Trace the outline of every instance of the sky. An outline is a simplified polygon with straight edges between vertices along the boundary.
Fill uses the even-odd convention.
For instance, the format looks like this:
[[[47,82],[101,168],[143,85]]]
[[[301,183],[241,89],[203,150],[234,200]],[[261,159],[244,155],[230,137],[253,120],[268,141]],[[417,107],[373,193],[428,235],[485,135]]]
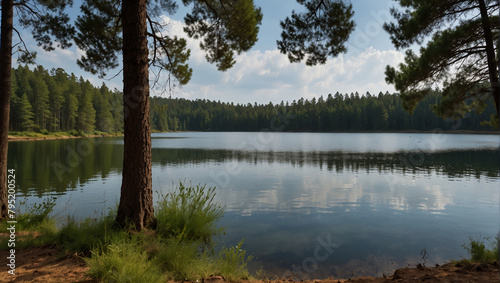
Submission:
[[[330,58],[325,64],[312,67],[307,66],[303,63],[289,63],[287,56],[277,51],[276,40],[280,39],[281,29],[278,22],[291,14],[292,10],[301,11],[301,7],[293,0],[254,0],[256,5],[262,8],[263,18],[259,34],[259,40],[251,50],[236,56],[236,63],[233,68],[225,72],[218,71],[215,65],[206,62],[205,56],[197,41],[189,38],[183,33],[183,17],[188,9],[181,7],[175,15],[163,16],[164,20],[170,22],[169,33],[187,38],[191,54],[189,64],[193,71],[192,79],[187,85],[174,89],[170,94],[157,87],[151,89],[151,96],[174,97],[190,99],[204,99],[244,104],[256,102],[260,104],[288,102],[302,98],[310,100],[322,96],[326,98],[328,94],[357,92],[362,95],[368,92],[375,94],[395,91],[394,86],[386,84],[384,72],[387,65],[394,66],[404,61],[404,50],[396,50],[392,44],[388,35],[382,28],[383,23],[393,20],[388,10],[396,4],[393,0],[352,0],[356,27],[347,44],[348,52],[335,58]],[[109,70],[107,78],[101,79],[82,70],[77,66],[76,61],[84,52],[75,47],[65,50],[57,49],[51,52],[44,52],[32,39],[29,31],[23,31],[22,35],[29,48],[38,52],[37,63],[47,69],[60,68],[90,81],[98,87],[104,82],[109,88],[122,90],[121,74],[113,78],[121,69]],[[72,16],[76,16],[79,1],[75,1],[75,12]]]

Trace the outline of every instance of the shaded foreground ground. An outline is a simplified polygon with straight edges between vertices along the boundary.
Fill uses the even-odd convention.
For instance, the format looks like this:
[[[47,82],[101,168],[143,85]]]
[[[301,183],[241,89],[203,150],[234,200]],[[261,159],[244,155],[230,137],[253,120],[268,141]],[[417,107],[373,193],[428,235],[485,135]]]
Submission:
[[[62,258],[57,258],[60,252],[55,246],[16,249],[16,276],[8,274],[8,268],[6,264],[6,259],[9,254],[7,250],[0,250],[0,282],[99,282],[86,276],[87,268],[84,261],[79,257],[75,255]],[[467,266],[456,266],[449,264],[433,267],[432,268],[420,266],[416,268],[402,268],[397,270],[391,275],[384,278],[375,278],[369,277],[345,279],[328,278],[330,279],[303,281],[306,283],[362,282],[479,282],[500,282],[500,275],[498,262],[491,264],[474,264]],[[294,282],[293,280],[284,278],[270,280],[264,279],[252,281],[251,283],[277,283]],[[216,276],[202,280],[206,283],[223,283],[223,278]]]

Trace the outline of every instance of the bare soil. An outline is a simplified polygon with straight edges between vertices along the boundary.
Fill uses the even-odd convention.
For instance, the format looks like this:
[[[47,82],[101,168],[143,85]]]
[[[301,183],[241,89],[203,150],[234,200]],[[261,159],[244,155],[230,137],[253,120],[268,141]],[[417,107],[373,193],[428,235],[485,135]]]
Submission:
[[[6,263],[6,259],[9,255],[9,250],[0,250],[0,282],[99,282],[90,278],[86,274],[88,268],[82,258],[76,255],[60,257],[60,250],[54,246],[48,246],[46,247],[37,247],[25,249],[16,249],[16,263],[15,276],[8,273],[9,268]],[[332,278],[317,280],[300,281],[304,283],[324,283],[355,282],[359,283],[366,282],[370,283],[377,282],[470,282],[500,282],[500,275],[498,262],[491,264],[471,264],[462,266],[453,264],[446,264],[441,266],[427,267],[420,265],[415,268],[402,268],[398,269],[391,275],[379,278],[369,277],[365,277],[346,279]],[[262,279],[253,281],[244,281],[241,283],[291,283],[296,282],[292,279],[285,278],[273,280]],[[202,280],[203,283],[221,283],[225,282],[223,277],[215,276]]]
[[[15,258],[15,276],[8,273],[10,269],[5,263],[10,254],[10,250],[0,250],[0,258],[2,263],[0,266],[0,282],[99,282],[86,276],[87,267],[83,259],[75,255],[67,256],[60,258],[60,250],[54,246],[36,247],[25,249],[16,249]]]

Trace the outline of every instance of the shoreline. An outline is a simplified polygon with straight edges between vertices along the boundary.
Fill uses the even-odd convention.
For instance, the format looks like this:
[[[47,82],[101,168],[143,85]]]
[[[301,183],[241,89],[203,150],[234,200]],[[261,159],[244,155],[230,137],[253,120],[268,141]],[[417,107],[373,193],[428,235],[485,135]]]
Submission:
[[[462,130],[440,131],[424,131],[414,130],[392,131],[384,131],[369,131],[359,132],[355,131],[335,132],[309,132],[305,131],[301,132],[289,132],[283,131],[283,133],[349,133],[385,133],[389,134],[394,133],[407,133],[420,134],[418,133],[427,134],[460,134],[483,135],[500,135],[500,131],[484,131]],[[36,141],[45,140],[68,139],[88,138],[107,137],[119,137],[124,135],[122,134],[100,134],[96,135],[76,136],[63,135],[59,136],[34,136],[36,137],[26,136],[8,135],[8,141]],[[153,132],[156,133],[169,133],[192,132],[205,132],[203,131],[173,131],[171,132]],[[204,131],[207,132],[216,132],[214,131]],[[233,132],[239,132],[238,130]]]
[[[121,134],[99,134],[101,135],[97,135],[75,136],[69,136],[65,135],[57,136],[50,136],[50,135],[45,137],[43,136],[38,136],[34,137],[24,136],[8,135],[8,140],[9,142],[14,141],[34,141],[47,140],[68,139],[90,138],[105,137],[115,137],[124,136]]]
[[[499,265],[497,261],[491,263],[453,262],[429,267],[419,264],[414,267],[403,267],[395,269],[391,274],[384,274],[378,277],[374,276],[354,276],[350,278],[339,278],[333,277],[322,279],[315,278],[303,280],[298,278],[289,277],[283,278],[276,276],[260,278],[253,277],[239,280],[240,283],[343,283],[351,282],[356,283],[420,282],[426,281],[430,283],[449,282],[496,282],[500,281]],[[61,251],[57,246],[51,245],[32,247],[18,250],[20,254],[16,254],[16,264],[15,275],[8,274],[8,265],[0,265],[0,273],[6,276],[0,276],[0,282],[14,282],[19,281],[28,282],[100,282],[96,279],[92,278],[87,275],[89,268],[82,257],[75,254],[59,257]],[[221,276],[212,276],[199,281],[210,283],[230,283],[230,281]],[[9,249],[0,250],[0,257],[7,258]],[[181,283],[183,282],[170,280],[164,282]]]

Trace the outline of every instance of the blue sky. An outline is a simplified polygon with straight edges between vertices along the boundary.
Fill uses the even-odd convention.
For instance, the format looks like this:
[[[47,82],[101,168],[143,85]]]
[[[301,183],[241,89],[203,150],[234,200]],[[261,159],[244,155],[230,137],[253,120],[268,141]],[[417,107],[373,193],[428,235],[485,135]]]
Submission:
[[[384,72],[386,65],[395,65],[403,61],[403,51],[397,51],[391,43],[388,35],[382,28],[383,23],[391,20],[389,10],[396,2],[389,0],[352,0],[355,13],[356,28],[348,43],[348,53],[331,59],[324,65],[309,67],[304,64],[290,64],[285,54],[280,54],[276,47],[276,42],[280,37],[281,32],[279,22],[295,10],[300,11],[301,7],[293,0],[254,0],[256,4],[261,7],[264,15],[257,43],[250,51],[237,56],[237,64],[231,69],[225,72],[219,72],[214,65],[207,63],[197,41],[188,39],[188,45],[191,50],[190,65],[193,69],[193,76],[188,85],[174,89],[172,96],[190,99],[207,99],[238,103],[276,103],[297,100],[301,98],[311,99],[337,92],[345,93],[358,92],[362,95],[368,91],[373,94],[380,92],[394,92],[393,86],[385,83]],[[23,36],[29,47],[38,52],[37,63],[48,69],[62,67],[69,73],[84,77],[96,85],[101,85],[103,81],[111,88],[122,89],[122,79],[120,75],[110,80],[102,80],[80,69],[76,64],[76,60],[83,52],[74,47],[68,50],[58,50],[48,53],[38,48],[29,35],[29,31],[24,31]],[[182,21],[186,9],[181,7],[177,14],[164,19],[171,22],[169,33],[183,36]],[[150,94],[165,96],[170,95],[153,88]],[[109,78],[118,73],[118,69],[109,72]],[[77,7],[79,1],[75,1]]]

